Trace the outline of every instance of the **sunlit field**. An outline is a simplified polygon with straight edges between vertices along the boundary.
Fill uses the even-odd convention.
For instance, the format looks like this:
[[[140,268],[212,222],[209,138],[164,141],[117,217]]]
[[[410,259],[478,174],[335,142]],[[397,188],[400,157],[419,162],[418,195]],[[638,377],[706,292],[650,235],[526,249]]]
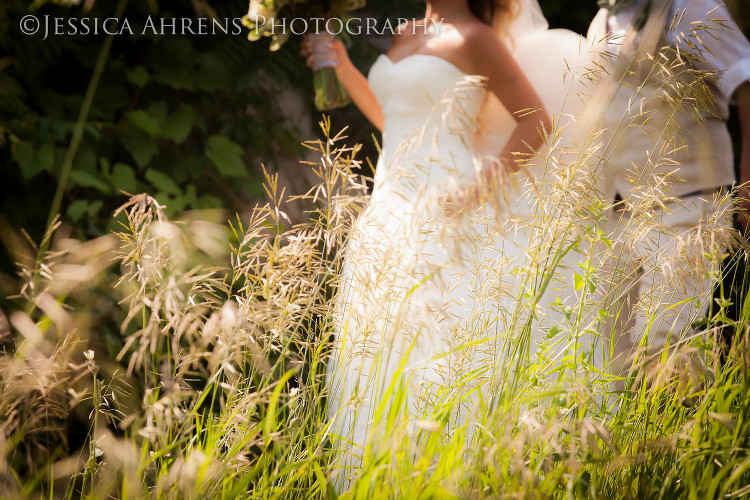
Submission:
[[[346,432],[330,418],[326,373],[340,328],[342,269],[352,228],[368,203],[377,141],[336,114],[315,114],[313,131],[281,129],[282,113],[267,102],[267,130],[252,132],[259,145],[249,167],[229,136],[245,126],[245,118],[211,115],[223,132],[201,132],[200,116],[210,111],[214,91],[231,102],[251,86],[217,90],[210,81],[210,50],[195,47],[202,65],[191,77],[196,87],[166,90],[184,96],[200,93],[201,104],[174,103],[161,94],[145,113],[133,108],[117,126],[88,92],[73,104],[93,108],[66,122],[70,143],[55,146],[57,182],[29,213],[51,214],[43,234],[32,235],[3,212],[0,227],[13,272],[2,275],[0,322],[0,499],[162,499],[505,498],[696,499],[750,497],[750,310],[744,264],[750,245],[733,224],[736,186],[714,196],[717,211],[673,245],[661,245],[666,226],[653,207],[667,215],[680,200],[669,193],[676,174],[639,175],[624,231],[614,232],[608,222],[614,204],[600,193],[600,178],[608,162],[609,143],[589,111],[570,116],[555,112],[553,128],[540,151],[525,156],[522,172],[509,178],[482,206],[450,206],[437,221],[446,247],[457,256],[477,244],[467,228],[481,218],[487,245],[524,230],[530,242],[520,262],[481,262],[491,279],[482,290],[485,303],[513,303],[493,316],[478,316],[454,331],[451,363],[487,351],[490,362],[424,390],[426,405],[411,407],[416,389],[405,360],[371,403],[373,424],[365,448],[348,457]],[[671,313],[664,304],[682,283],[709,277],[717,283],[708,305],[690,296],[692,325],[675,331],[665,347],[651,345],[651,326]],[[648,318],[632,356],[612,362],[615,325],[634,322],[622,306],[635,280],[661,276],[638,311]],[[685,66],[658,60],[653,72],[666,82],[658,91],[683,97],[670,102],[672,114],[709,104],[710,73],[685,84]],[[158,153],[143,145],[126,160],[106,157],[108,142],[95,152],[89,120],[108,133],[151,140]],[[603,66],[587,58],[567,76],[570,101],[588,102]],[[680,131],[667,126],[642,169],[666,165],[682,145]],[[311,181],[303,190],[268,165],[284,149],[305,153],[293,166]],[[622,255],[645,244],[659,264],[635,271],[626,265]],[[459,92],[446,98],[442,120],[461,124]],[[220,203],[248,193],[232,191],[245,175],[253,179],[251,204]],[[107,173],[83,174],[74,159],[78,147]],[[508,201],[514,197],[528,200],[530,217],[522,223]],[[46,161],[42,148],[12,157],[17,162]],[[10,127],[0,120],[0,148],[17,139]],[[163,169],[183,159],[189,172],[169,177]],[[16,109],[4,89],[0,67],[0,110]],[[106,83],[105,62],[91,58],[91,70]],[[168,76],[148,66],[149,77],[169,86]],[[398,271],[385,267],[372,280],[386,282]],[[230,61],[242,50],[232,42],[222,47]],[[353,397],[340,411],[356,412],[362,402]],[[147,95],[136,69],[126,76]],[[200,151],[187,137],[208,136]],[[227,63],[226,75],[240,71],[241,63]],[[264,88],[248,90],[260,103]]]

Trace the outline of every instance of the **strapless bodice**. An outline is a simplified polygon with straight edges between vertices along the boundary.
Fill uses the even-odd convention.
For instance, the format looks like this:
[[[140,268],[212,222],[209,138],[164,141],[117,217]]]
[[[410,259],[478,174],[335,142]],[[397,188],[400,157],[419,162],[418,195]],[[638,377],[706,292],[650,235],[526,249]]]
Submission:
[[[474,144],[478,115],[486,95],[483,78],[467,74],[450,62],[440,57],[426,54],[415,54],[394,62],[383,53],[370,70],[369,79],[370,86],[382,110],[384,117],[382,152],[375,178],[376,187],[384,181],[386,173],[393,174],[393,170],[398,164],[410,171],[410,166],[420,166],[429,161],[431,175],[420,176],[429,184],[446,179],[450,175],[460,181],[465,181],[474,175]]]
[[[377,60],[370,71],[369,82],[386,118],[424,122],[435,106],[462,80],[471,81],[475,80],[452,63],[441,57],[425,54],[414,54],[396,62],[393,61],[383,53]],[[483,93],[478,92],[469,108],[465,110],[468,114],[477,115],[483,99]]]

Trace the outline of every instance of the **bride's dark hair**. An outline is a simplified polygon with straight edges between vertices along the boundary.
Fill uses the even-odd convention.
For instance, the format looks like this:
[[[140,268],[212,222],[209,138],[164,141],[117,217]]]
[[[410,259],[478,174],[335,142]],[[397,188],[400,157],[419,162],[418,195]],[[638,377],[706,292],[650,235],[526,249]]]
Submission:
[[[469,0],[468,3],[470,9],[477,18],[489,25],[497,29],[501,29],[511,21],[518,15],[520,8],[519,0]]]

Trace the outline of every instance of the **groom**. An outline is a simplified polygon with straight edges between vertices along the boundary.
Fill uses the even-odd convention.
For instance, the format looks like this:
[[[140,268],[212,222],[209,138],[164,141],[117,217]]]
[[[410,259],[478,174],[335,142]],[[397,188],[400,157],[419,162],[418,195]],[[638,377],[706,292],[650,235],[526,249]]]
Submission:
[[[600,104],[597,118],[605,146],[599,172],[604,198],[615,206],[606,213],[610,232],[618,240],[635,232],[634,227],[650,217],[659,224],[659,234],[637,242],[635,235],[617,251],[619,271],[626,277],[617,290],[610,290],[612,300],[606,310],[613,317],[605,336],[611,336],[611,372],[624,374],[628,359],[645,335],[656,348],[675,341],[681,332],[687,331],[700,303],[705,310],[713,282],[697,270],[678,280],[664,270],[666,254],[680,247],[681,238],[702,225],[722,207],[714,203],[714,195],[729,186],[750,181],[750,45],[734,22],[722,0],[599,0],[601,9],[590,25],[588,37],[609,60],[593,101]],[[735,179],[732,142],[727,127],[730,104],[736,104],[742,128],[740,178]],[[642,186],[660,183],[675,200],[662,207],[643,203],[649,196]],[[745,190],[739,193],[740,211],[750,209],[750,194]],[[748,220],[741,212],[738,220],[747,233]],[[709,71],[715,78],[706,78]]]

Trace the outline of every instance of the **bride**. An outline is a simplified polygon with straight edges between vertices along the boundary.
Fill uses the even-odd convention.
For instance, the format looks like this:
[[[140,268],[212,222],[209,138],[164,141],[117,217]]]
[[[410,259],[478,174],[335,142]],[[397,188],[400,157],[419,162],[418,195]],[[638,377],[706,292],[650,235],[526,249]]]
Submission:
[[[394,418],[411,426],[412,435],[436,426],[445,433],[468,432],[477,405],[491,398],[491,382],[501,376],[499,360],[516,354],[518,344],[508,336],[509,325],[517,320],[518,273],[514,273],[524,255],[526,234],[521,223],[516,231],[498,229],[497,218],[521,220],[529,205],[512,186],[521,182],[523,156],[541,147],[551,126],[550,105],[558,106],[562,89],[562,55],[556,54],[557,65],[549,62],[550,32],[536,0],[428,0],[423,25],[439,30],[403,25],[393,41],[391,49],[377,59],[366,79],[352,64],[342,43],[333,41],[322,55],[335,60],[338,77],[360,110],[382,133],[382,152],[377,164],[371,200],[355,224],[348,242],[335,315],[335,338],[328,369],[330,431],[338,452],[338,487],[344,488],[383,432],[392,432]],[[577,51],[580,38],[569,32],[556,36],[556,50]],[[312,66],[321,52],[303,44],[303,52]],[[533,351],[536,339],[530,338],[524,349]]]

